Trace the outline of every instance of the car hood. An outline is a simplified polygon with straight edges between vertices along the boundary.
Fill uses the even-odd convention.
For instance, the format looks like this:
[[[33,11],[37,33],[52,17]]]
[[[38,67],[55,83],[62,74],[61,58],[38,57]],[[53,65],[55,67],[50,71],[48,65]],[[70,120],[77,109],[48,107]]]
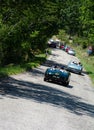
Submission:
[[[74,64],[68,64],[68,67],[75,68],[76,69],[80,69],[78,70],[82,69],[82,66]]]
[[[69,72],[65,70],[53,68],[49,68],[48,70],[47,68],[47,73],[51,74],[56,75],[56,74],[60,76],[67,77],[70,75],[70,72]]]
[[[67,51],[70,53],[75,53],[75,51],[71,50]]]

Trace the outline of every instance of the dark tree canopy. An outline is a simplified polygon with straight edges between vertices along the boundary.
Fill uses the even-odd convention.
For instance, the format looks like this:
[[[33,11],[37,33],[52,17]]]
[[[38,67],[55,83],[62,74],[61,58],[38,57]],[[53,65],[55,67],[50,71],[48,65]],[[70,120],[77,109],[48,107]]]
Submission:
[[[0,60],[0,65],[5,64],[11,63],[11,62],[15,63],[24,62],[28,62],[32,57],[32,51],[34,52],[38,50],[43,51],[45,50],[47,41],[52,35],[57,34],[59,29],[63,29],[68,33],[73,35],[77,34],[83,36],[88,37],[91,42],[94,41],[94,4],[93,0],[64,0],[0,0],[0,55],[1,53]]]

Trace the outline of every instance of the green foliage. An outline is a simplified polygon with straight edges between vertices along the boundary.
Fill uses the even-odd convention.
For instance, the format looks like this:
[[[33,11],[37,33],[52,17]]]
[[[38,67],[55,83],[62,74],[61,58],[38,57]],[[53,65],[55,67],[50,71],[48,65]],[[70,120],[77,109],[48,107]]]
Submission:
[[[94,32],[94,1],[90,0],[81,0],[82,5],[81,5],[79,9],[80,17],[79,15],[80,25],[80,35],[82,35],[89,38],[90,41],[93,41],[92,37],[93,39],[92,35]]]
[[[60,39],[65,45],[67,43],[68,45],[69,41],[69,36],[66,32],[65,30],[60,29],[58,35],[56,35],[58,39]]]
[[[71,36],[76,35],[80,37],[84,37],[89,40],[88,41],[88,42],[84,40],[85,41],[78,42],[82,44],[83,47],[88,46],[85,44],[90,43],[94,44],[94,2],[91,0],[70,0],[45,0],[35,0],[24,0],[26,1],[19,0],[21,1],[15,0],[1,0],[0,3],[0,55],[1,53],[0,61],[0,65],[4,65],[12,63],[30,62],[30,61],[34,55],[35,54],[31,52],[36,52],[39,48],[40,52],[44,52],[47,47],[46,44],[47,40],[54,35],[57,35],[59,31],[59,38],[63,41],[68,42],[68,35]]]
[[[60,28],[66,29],[65,30],[68,32],[66,33],[73,34],[77,33],[77,32],[79,28],[79,19],[78,21],[79,15],[79,11],[80,1],[74,0],[76,1],[73,0],[69,1],[71,0],[67,0],[65,1],[61,1],[57,4],[60,4],[58,5],[59,11],[59,15],[58,13],[59,17],[59,22],[60,26],[59,24]]]
[[[2,53],[2,57],[0,57],[0,64],[3,65],[11,63],[15,63],[28,62],[32,59],[32,51],[36,52],[39,48],[40,51],[44,51],[46,47],[46,42],[48,38],[49,37],[53,35],[57,30],[57,6],[55,2],[47,0],[46,3],[44,0],[36,1],[37,2],[28,0],[26,1],[18,1],[12,0],[14,1],[9,0],[5,1],[5,0],[2,1],[0,1],[0,7],[1,11],[0,16],[0,43],[0,50]]]
[[[88,44],[88,39],[83,37],[74,36],[74,44],[82,46],[83,49],[87,48]]]
[[[20,73],[24,71],[26,71],[22,68],[21,67],[20,65],[15,65],[11,64],[7,66],[6,66],[2,68],[1,66],[0,69],[0,78],[5,77],[9,76],[8,75]]]

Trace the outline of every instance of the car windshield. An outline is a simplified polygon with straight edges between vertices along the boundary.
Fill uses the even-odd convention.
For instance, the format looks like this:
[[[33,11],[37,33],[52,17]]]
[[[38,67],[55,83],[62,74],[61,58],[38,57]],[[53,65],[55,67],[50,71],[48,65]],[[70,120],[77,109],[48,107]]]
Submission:
[[[70,62],[70,64],[75,64],[73,65],[81,66],[81,63],[79,62],[74,61]]]

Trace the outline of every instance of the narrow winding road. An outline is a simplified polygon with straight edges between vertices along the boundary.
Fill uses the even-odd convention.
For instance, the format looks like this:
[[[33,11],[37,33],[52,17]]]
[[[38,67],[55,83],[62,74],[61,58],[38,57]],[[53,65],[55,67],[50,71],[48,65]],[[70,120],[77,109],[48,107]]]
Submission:
[[[57,84],[43,81],[44,75],[44,73],[46,69],[54,64],[65,65],[71,60],[78,60],[76,57],[69,55],[65,52],[61,50],[57,49],[53,49],[51,54],[45,64],[42,65],[35,69],[30,72],[27,72],[16,75],[13,75],[8,78],[1,81],[0,82],[0,130],[94,130],[94,87],[91,82],[90,79],[84,70],[82,75],[71,73],[71,77],[69,86],[65,87],[62,85]]]

